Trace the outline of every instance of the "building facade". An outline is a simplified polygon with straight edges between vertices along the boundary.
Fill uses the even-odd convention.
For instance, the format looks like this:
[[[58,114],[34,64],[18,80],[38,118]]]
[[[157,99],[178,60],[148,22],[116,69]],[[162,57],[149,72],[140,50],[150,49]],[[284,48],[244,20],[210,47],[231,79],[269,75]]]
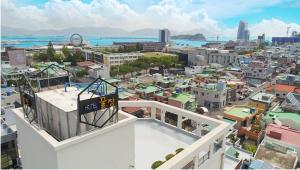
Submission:
[[[194,87],[193,91],[195,95],[198,106],[199,107],[205,107],[210,110],[218,110],[223,107],[227,104],[227,90],[226,83],[224,82],[220,82],[216,84],[201,84],[195,87]]]
[[[162,29],[160,30],[159,31],[159,42],[164,43],[167,45],[168,44],[170,44],[170,31],[167,29]]]
[[[250,36],[250,33],[248,29],[248,23],[244,21],[240,21],[237,34],[237,40],[240,41],[248,41]]]
[[[105,54],[104,57],[104,63],[108,66],[118,66],[124,64],[127,60],[127,62],[131,62],[143,57],[143,54],[141,53],[112,53],[110,54]]]

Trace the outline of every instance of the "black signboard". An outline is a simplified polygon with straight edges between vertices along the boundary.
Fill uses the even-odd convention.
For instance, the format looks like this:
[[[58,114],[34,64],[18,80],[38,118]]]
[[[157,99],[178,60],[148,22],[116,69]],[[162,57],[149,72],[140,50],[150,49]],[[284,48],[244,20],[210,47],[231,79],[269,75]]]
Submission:
[[[21,95],[22,99],[21,99],[23,103],[23,105],[26,105],[30,107],[31,108],[35,109],[35,100],[33,96],[26,93],[24,93]]]
[[[79,113],[81,115],[95,111],[104,109],[109,108],[115,106],[117,106],[118,102],[118,96],[115,94],[109,94],[109,95],[98,97],[93,98],[79,101],[78,103]]]
[[[69,76],[61,76],[63,77],[58,77],[41,79],[39,80],[40,84],[41,89],[42,88],[50,86],[61,85],[62,85],[67,82],[69,82]]]

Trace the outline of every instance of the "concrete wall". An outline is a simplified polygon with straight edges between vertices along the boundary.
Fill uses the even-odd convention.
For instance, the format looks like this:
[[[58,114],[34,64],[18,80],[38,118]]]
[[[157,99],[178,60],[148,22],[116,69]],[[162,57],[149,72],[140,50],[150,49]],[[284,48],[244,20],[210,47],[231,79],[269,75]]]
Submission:
[[[20,109],[14,109],[13,111],[16,116],[16,123],[18,130],[19,138],[18,136],[21,152],[21,159],[24,169],[58,169],[70,168],[75,169],[79,168],[86,169],[101,169],[105,168],[110,169],[114,169],[118,168],[127,169],[134,165],[135,142],[134,131],[134,124],[136,117],[127,114],[121,111],[119,113],[123,119],[113,125],[92,131],[59,142],[56,140],[45,131],[34,126],[24,119],[23,111]]]
[[[24,120],[24,116],[22,112],[20,112],[21,108],[19,109],[14,109],[14,113],[16,113],[15,119],[18,131],[18,141],[20,148],[21,154],[22,167],[25,169],[56,169],[58,168],[57,159],[56,153],[53,147],[49,142],[45,140],[45,138],[49,138],[52,142],[57,143],[55,140],[44,131],[43,130],[39,130],[30,124],[29,123],[28,121]]]
[[[112,131],[95,136],[88,140],[83,141],[75,144],[69,147],[64,148],[58,152],[58,168],[70,168],[75,169],[79,168],[86,169],[96,169],[100,168],[109,169],[120,169],[118,168],[127,169],[132,165],[134,165],[134,153],[135,148],[134,127],[134,123],[125,125],[121,128],[117,128],[112,130]]]

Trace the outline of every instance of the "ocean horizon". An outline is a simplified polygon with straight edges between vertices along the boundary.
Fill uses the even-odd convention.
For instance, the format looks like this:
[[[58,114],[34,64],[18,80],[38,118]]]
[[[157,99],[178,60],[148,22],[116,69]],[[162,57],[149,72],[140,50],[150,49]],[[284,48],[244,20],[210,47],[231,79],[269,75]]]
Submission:
[[[43,46],[47,45],[50,40],[53,44],[66,44],[70,42],[70,36],[68,35],[51,35],[47,36],[39,35],[23,35],[11,36],[7,36],[3,35],[5,36],[1,36],[1,47],[4,48],[2,47],[12,46],[20,48],[29,48],[39,46]],[[115,42],[139,42],[137,41],[144,42],[158,42],[158,37],[142,36],[115,36],[117,37],[111,36],[104,37],[90,36],[83,36],[83,41],[91,46],[109,46],[113,44]],[[171,40],[172,44],[172,46],[183,47],[200,47],[205,44],[209,41],[215,41],[215,39],[209,38],[208,37],[207,41],[198,41],[182,40],[178,39],[174,40]],[[228,39],[221,39],[221,41],[226,41],[230,39]]]

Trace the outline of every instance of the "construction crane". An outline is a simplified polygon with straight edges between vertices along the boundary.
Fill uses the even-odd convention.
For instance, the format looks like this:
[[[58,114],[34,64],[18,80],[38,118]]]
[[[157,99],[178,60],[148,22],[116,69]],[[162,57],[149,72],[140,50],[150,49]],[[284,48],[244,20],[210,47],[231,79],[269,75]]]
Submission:
[[[291,27],[289,26],[288,25],[287,30],[286,34],[287,32],[287,38],[289,34],[288,34]]]

